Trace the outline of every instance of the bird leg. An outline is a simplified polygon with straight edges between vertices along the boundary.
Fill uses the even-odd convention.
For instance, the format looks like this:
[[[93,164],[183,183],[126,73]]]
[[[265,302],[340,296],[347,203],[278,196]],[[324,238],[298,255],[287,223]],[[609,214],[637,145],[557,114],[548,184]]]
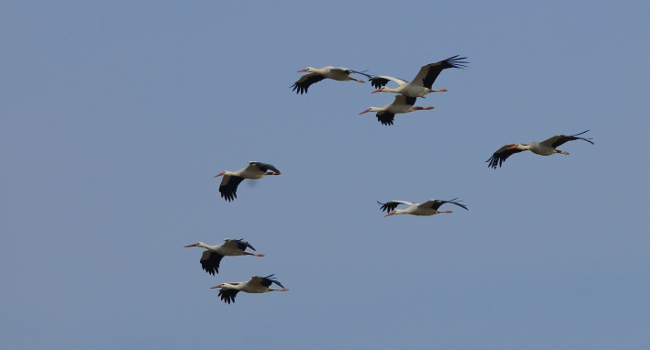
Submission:
[[[247,252],[244,252],[245,255],[249,255],[259,257],[263,257],[266,255],[262,254],[255,254]]]
[[[558,150],[556,150],[556,153],[559,153],[565,155],[569,155],[569,152]]]

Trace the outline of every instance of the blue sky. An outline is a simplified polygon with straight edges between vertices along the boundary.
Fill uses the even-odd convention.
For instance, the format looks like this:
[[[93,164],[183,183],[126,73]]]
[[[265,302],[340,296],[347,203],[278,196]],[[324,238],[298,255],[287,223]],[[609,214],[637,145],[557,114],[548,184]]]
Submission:
[[[3,349],[168,349],[242,346],[293,349],[377,349],[400,348],[471,349],[647,349],[650,345],[649,219],[645,216],[650,168],[644,143],[650,126],[648,119],[650,4],[601,1],[526,3],[509,1],[440,3],[419,1],[237,3],[155,1],[69,2],[17,1],[2,4],[0,111],[1,155],[0,334]],[[290,90],[303,68],[331,65],[412,79],[420,66],[456,55],[468,56],[468,70],[444,70],[433,87],[449,89],[417,102],[436,109],[397,116],[393,127],[382,126],[365,108],[391,103],[392,94],[371,94],[371,84],[322,81],[302,96]],[[512,156],[499,170],[488,169],[485,159],[506,143],[541,141],[556,134],[573,134],[589,129],[595,145],[576,140],[563,146],[570,156],[539,157],[527,152]],[[181,247],[200,241],[217,245],[224,238],[245,238],[266,258],[225,258],[216,278],[203,272],[198,263],[201,251]],[[375,201],[446,199],[459,197],[470,209],[432,217],[384,217]],[[252,160],[274,164],[283,175],[241,184],[234,203],[219,198],[217,173],[241,168]],[[274,273],[290,292],[255,295],[240,293],[234,306],[222,303],[210,286]]]

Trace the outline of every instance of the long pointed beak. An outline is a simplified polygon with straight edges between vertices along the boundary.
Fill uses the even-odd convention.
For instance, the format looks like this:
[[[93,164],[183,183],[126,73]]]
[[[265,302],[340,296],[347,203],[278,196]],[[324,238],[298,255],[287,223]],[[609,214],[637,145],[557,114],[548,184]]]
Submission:
[[[377,93],[383,91],[380,89],[378,89],[372,92],[370,93],[372,94]]]
[[[183,246],[186,248],[191,247],[195,247],[198,245],[196,244],[192,244],[191,245]]]
[[[221,283],[220,285],[215,286],[210,288],[211,289],[217,289],[222,287]]]
[[[299,73],[303,72],[307,72],[307,69],[304,69],[296,71]]]
[[[222,173],[219,174],[217,174],[214,178],[225,175]]]
[[[364,111],[358,114],[360,115],[370,112],[370,109],[368,109]]]
[[[387,217],[392,215],[396,212],[392,212],[388,214],[383,217]]]

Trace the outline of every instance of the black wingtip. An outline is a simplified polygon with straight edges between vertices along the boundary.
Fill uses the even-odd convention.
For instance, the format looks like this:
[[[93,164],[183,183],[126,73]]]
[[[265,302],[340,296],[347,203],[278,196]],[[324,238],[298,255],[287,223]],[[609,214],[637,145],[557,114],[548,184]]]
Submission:
[[[499,167],[501,167],[498,157],[493,156],[487,160],[485,161],[489,163],[488,166],[490,168],[496,169],[498,164]]]
[[[300,94],[307,93],[308,87],[307,85],[307,87],[299,85],[296,83],[289,88],[293,88],[293,92],[294,91],[298,94]]]
[[[363,71],[357,71],[350,69],[351,72],[354,73],[366,76],[367,78],[371,79],[375,76],[373,76],[364,72],[368,71],[367,69]]]
[[[469,62],[465,61],[463,61],[467,59],[467,57],[459,57],[459,55],[456,55],[445,60],[442,62],[448,63],[451,67],[449,68],[468,69],[467,65]]]
[[[576,134],[572,135],[572,136],[583,140],[588,142],[593,145],[595,145],[596,144],[592,141],[592,138],[588,138],[578,137],[578,136],[586,133],[591,130],[586,130],[586,131]]]

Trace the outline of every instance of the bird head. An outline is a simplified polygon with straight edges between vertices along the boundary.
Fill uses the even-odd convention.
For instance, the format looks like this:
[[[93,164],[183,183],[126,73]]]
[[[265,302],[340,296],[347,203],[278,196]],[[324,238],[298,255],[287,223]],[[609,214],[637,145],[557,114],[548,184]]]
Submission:
[[[358,114],[360,115],[370,112],[372,112],[374,107],[370,107],[369,109],[365,110]]]
[[[193,244],[185,246],[184,246],[185,248],[192,247],[205,247],[206,245],[206,244],[202,242],[198,242],[198,243]]]

